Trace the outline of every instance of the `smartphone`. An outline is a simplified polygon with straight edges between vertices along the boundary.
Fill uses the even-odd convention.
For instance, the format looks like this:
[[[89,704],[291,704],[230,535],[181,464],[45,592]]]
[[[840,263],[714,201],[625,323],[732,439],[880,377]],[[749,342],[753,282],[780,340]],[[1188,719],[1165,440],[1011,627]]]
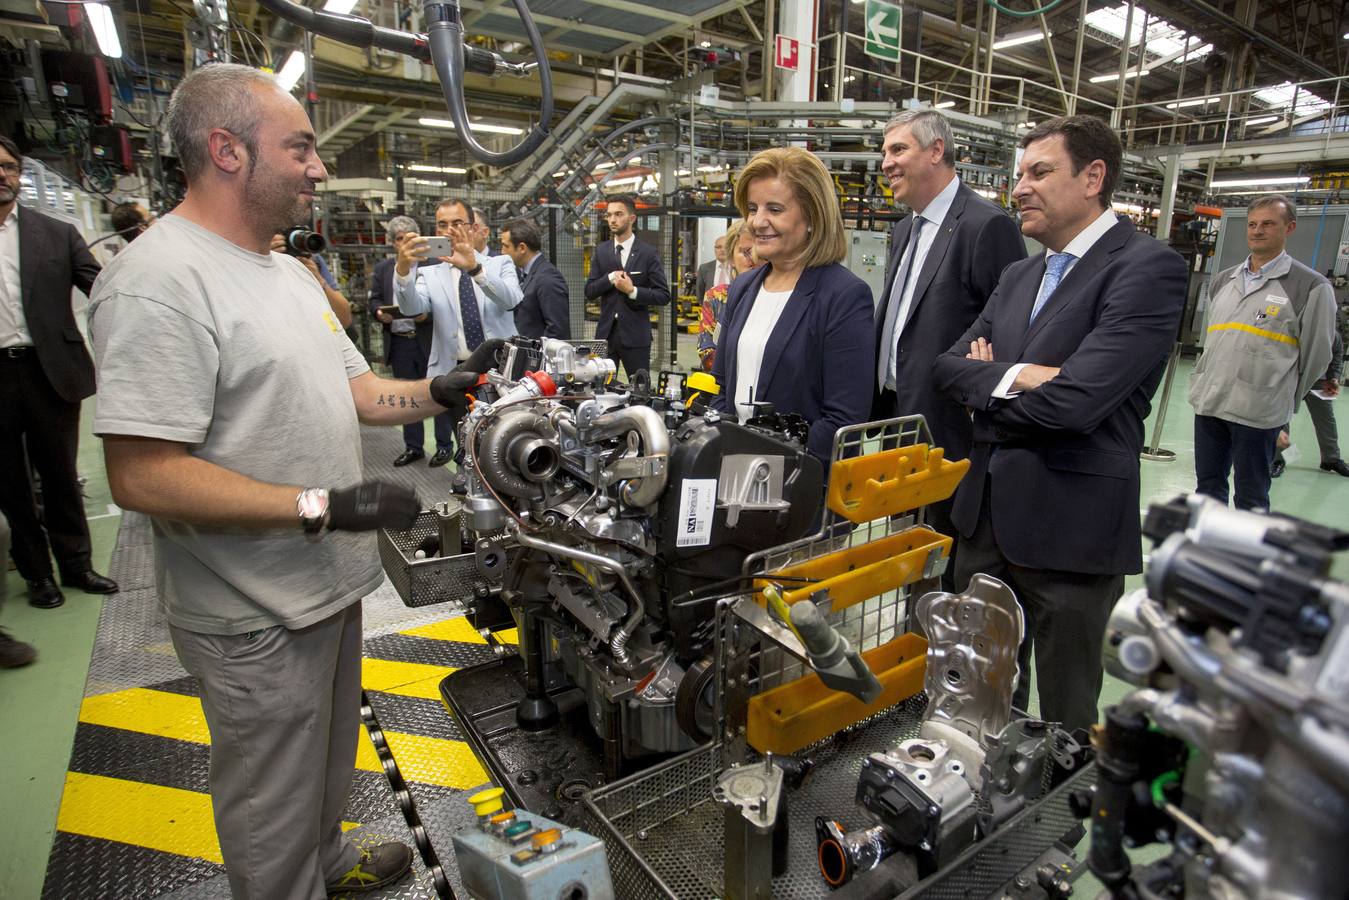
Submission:
[[[429,236],[425,238],[428,258],[447,257],[453,255],[454,250],[452,241],[449,237],[435,236]]]

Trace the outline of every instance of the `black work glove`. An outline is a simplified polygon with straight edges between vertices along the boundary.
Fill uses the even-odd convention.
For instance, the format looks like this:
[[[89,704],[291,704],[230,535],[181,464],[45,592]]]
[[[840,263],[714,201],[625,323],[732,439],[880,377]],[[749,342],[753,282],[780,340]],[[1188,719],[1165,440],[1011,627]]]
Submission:
[[[437,376],[430,381],[429,390],[432,399],[438,404],[451,410],[463,410],[468,406],[469,400],[468,393],[479,381],[481,373],[457,368],[446,374]]]
[[[422,507],[414,491],[399,484],[369,480],[351,487],[329,490],[328,529],[349,531],[366,531],[378,528],[406,529],[413,525]]]
[[[499,352],[506,344],[506,340],[494,338],[485,340],[473,351],[469,358],[458,365],[454,371],[470,371],[480,375],[492,369],[497,365]]]

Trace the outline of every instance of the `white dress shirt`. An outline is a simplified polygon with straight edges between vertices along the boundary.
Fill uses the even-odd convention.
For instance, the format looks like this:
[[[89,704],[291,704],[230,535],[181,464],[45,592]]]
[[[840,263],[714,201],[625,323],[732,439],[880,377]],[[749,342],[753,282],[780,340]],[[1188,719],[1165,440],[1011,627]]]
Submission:
[[[616,253],[621,247],[621,253],[618,255],[622,262],[620,268],[627,273],[630,260],[631,251],[635,242],[635,233],[630,233],[627,239],[621,242],[615,242]],[[631,300],[635,300],[638,293],[638,288],[634,285],[632,291],[626,294]],[[615,280],[616,274],[612,272],[608,275],[611,285]]]
[[[1241,271],[1243,276],[1244,294],[1251,293],[1261,286],[1274,266],[1279,263],[1281,259],[1288,254],[1284,251],[1254,272],[1250,270],[1251,258],[1249,254],[1243,263]]]
[[[737,344],[737,368],[735,400],[738,415],[743,420],[752,415],[751,399],[757,399],[757,388],[762,380],[760,371],[766,346],[774,328],[793,291],[769,291],[760,287]]]
[[[0,348],[30,346],[33,342],[22,306],[22,288],[20,269],[20,252],[18,218],[19,205],[16,203],[0,226]]]
[[[1112,228],[1117,224],[1118,218],[1113,209],[1107,208],[1100,216],[1080,232],[1060,251],[1046,250],[1046,260],[1061,253],[1071,253],[1074,258],[1066,267],[1060,280],[1066,279],[1076,265],[1091,248]],[[1018,395],[1019,391],[1012,392],[1010,389],[1017,376],[1027,364],[1018,364],[1009,368],[991,395],[996,398],[1009,399]],[[1037,286],[1037,297],[1046,277],[1043,275]]]
[[[919,234],[916,247],[905,249],[912,257],[908,267],[898,313],[895,320],[893,336],[884,352],[889,354],[888,372],[885,387],[893,391],[896,385],[897,369],[896,349],[911,309],[919,274],[960,186],[960,178],[955,175],[944,189],[922,210],[914,210],[915,221],[920,216],[925,222]],[[904,260],[900,258],[899,269],[903,269]],[[903,272],[897,270],[896,281]],[[895,298],[890,296],[889,303],[895,302]]]

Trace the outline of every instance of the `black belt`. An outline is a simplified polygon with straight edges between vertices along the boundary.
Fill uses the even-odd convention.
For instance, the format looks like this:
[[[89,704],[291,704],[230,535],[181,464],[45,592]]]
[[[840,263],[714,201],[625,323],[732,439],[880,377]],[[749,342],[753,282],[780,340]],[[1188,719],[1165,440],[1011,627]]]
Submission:
[[[35,349],[33,345],[24,345],[2,348],[0,348],[0,358],[19,359],[26,357],[31,352]]]
[[[418,336],[414,333],[391,332],[391,336],[406,338],[412,338],[414,339]]]

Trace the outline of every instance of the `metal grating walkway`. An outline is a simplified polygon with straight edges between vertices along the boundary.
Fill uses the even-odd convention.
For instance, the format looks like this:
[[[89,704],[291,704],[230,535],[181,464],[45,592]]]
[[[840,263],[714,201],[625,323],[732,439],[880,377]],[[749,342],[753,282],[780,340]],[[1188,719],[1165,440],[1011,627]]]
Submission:
[[[123,586],[103,606],[42,895],[53,900],[82,897],[122,900],[168,896],[177,900],[229,897],[207,793],[209,741],[195,680],[178,665],[155,594],[149,519],[129,511],[123,518],[109,573]],[[364,601],[365,642],[362,681],[448,875],[458,889],[450,835],[474,820],[464,797],[488,779],[439,698],[439,681],[457,668],[492,659],[488,645],[451,605],[407,609],[387,581]],[[362,733],[344,822],[358,844],[411,839],[368,738]],[[403,449],[398,429],[362,428],[366,474],[414,486],[425,506],[447,495],[450,471],[414,465],[395,470],[390,463]],[[371,897],[434,898],[433,882],[417,857],[413,877]]]

